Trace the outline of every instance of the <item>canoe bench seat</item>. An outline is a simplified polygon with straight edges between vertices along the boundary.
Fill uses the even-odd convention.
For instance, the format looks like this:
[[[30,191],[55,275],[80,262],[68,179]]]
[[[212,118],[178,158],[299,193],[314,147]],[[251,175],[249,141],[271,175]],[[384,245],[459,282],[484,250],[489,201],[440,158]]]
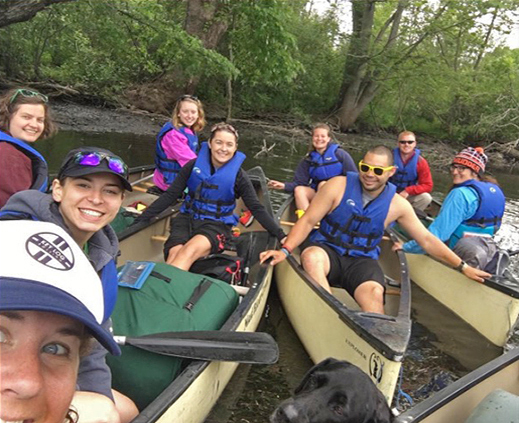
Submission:
[[[472,412],[465,423],[515,423],[519,422],[519,396],[510,393],[504,390],[496,389],[487,395],[477,406]]]

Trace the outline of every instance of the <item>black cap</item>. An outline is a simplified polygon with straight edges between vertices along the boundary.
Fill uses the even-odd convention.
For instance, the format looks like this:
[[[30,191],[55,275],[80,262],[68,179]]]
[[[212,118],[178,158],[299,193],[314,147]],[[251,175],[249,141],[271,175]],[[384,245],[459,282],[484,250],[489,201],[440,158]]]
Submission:
[[[128,180],[128,168],[124,161],[120,157],[105,149],[97,147],[81,147],[69,151],[62,163],[58,173],[58,179],[65,177],[77,177],[99,173],[110,173],[119,177],[125,190],[132,191],[132,187]],[[78,153],[91,153],[100,155],[102,157],[98,165],[88,165],[80,164],[75,158],[82,155]],[[115,159],[121,162],[121,171],[116,171],[110,167],[109,159]]]

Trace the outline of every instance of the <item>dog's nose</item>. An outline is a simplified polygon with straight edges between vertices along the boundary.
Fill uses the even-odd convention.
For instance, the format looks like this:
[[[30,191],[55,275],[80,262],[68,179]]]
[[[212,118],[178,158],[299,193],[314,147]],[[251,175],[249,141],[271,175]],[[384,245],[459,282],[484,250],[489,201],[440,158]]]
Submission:
[[[293,403],[287,403],[279,406],[274,412],[270,419],[271,423],[309,423],[307,418],[299,412]]]

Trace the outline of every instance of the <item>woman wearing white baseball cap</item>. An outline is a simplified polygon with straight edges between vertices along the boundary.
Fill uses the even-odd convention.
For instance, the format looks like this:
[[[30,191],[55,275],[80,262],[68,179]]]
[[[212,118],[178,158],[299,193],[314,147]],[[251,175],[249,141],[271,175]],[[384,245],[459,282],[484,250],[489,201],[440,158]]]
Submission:
[[[28,221],[0,221],[0,346],[0,418],[2,422],[60,423],[78,420],[78,415],[69,407],[75,391],[80,356],[87,352],[91,337],[97,339],[110,353],[118,355],[120,351],[111,334],[101,326],[105,314],[104,289],[99,277],[75,241],[60,227],[51,223]]]

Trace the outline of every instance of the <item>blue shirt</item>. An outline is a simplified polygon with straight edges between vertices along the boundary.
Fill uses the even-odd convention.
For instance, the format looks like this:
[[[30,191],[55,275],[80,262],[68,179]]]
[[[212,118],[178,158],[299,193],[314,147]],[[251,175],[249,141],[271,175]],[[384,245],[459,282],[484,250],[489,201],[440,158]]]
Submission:
[[[471,217],[476,213],[479,203],[479,198],[477,194],[472,188],[466,187],[462,187],[453,190],[448,194],[443,203],[440,212],[428,229],[434,235],[442,241],[446,242],[452,235],[456,229],[462,222]],[[406,242],[403,246],[403,250],[408,253],[419,254],[424,254],[424,251],[415,240]]]

